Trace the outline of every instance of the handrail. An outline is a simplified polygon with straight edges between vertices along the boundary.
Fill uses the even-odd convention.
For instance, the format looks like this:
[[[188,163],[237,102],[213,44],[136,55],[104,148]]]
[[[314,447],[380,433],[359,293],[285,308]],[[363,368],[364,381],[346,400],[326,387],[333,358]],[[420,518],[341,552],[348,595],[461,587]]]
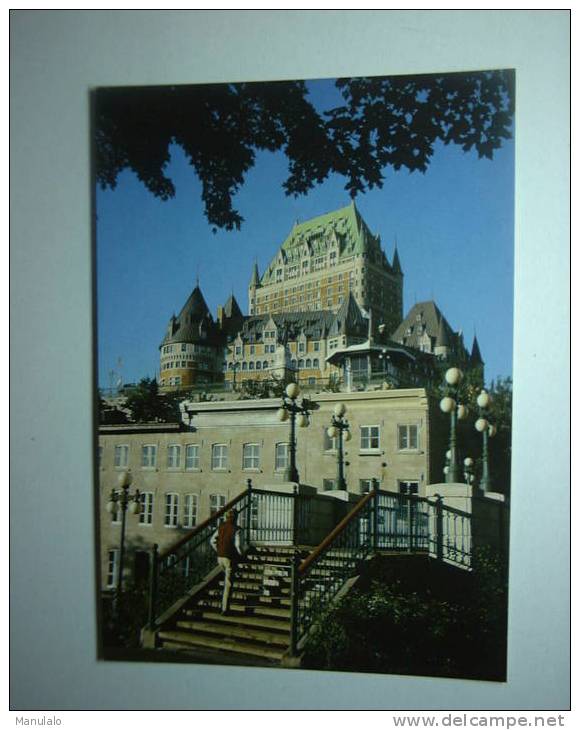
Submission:
[[[303,560],[298,569],[301,575],[305,575],[312,565],[326,550],[336,538],[358,514],[363,509],[367,502],[374,497],[375,492],[368,492],[357,504],[338,524],[310,554]]]
[[[163,560],[175,551],[180,548],[192,539],[212,522],[216,521],[229,511],[247,495],[249,490],[246,490],[230,501],[223,507],[204,521],[195,527],[179,540],[160,554],[159,555],[159,560]]]

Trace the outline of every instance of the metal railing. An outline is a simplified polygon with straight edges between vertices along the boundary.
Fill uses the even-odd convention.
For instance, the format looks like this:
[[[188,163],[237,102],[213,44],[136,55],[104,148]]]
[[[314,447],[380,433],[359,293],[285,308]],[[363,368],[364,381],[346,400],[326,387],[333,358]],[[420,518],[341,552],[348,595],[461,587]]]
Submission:
[[[431,507],[428,500],[414,495],[404,495],[395,492],[377,491],[376,504],[376,524],[374,550],[384,550],[427,551],[429,547],[429,516]]]
[[[354,508],[309,555],[301,564],[295,559],[292,570],[291,613],[291,639],[290,652],[295,655],[299,641],[305,636],[316,619],[328,606],[348,579],[359,572],[361,563],[373,550],[373,520],[375,492],[371,492],[363,497]]]
[[[192,589],[203,581],[217,565],[217,554],[210,544],[211,537],[231,508],[236,510],[242,553],[246,552],[251,545],[263,544],[293,545],[302,542],[310,517],[310,500],[295,493],[282,493],[252,489],[251,480],[247,480],[247,489],[205,521],[188,533],[185,537],[163,553],[158,553],[158,546],[154,545],[151,553],[149,599],[149,627],[153,628],[158,618]]]

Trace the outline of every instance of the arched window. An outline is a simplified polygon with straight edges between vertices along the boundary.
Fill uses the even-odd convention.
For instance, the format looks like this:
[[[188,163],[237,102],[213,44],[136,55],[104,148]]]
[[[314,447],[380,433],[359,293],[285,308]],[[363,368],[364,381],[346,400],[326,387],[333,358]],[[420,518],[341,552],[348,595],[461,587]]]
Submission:
[[[242,364],[242,369],[243,371],[247,370],[247,362],[244,361]]]
[[[292,368],[296,368],[297,364],[297,362],[294,358],[293,360],[292,358],[291,363]]]
[[[256,370],[260,370],[261,369],[261,365],[262,365],[261,361],[257,361],[256,364]]]
[[[306,368],[310,368],[312,365],[311,359],[307,358],[305,364]]]
[[[268,367],[268,361],[264,360],[266,361],[263,361],[262,365],[263,369],[267,369]]]
[[[303,368],[304,366],[304,360],[302,359],[301,358],[298,362],[298,366],[299,368]]]
[[[254,368],[254,363],[255,362],[251,361],[249,363],[249,370],[253,370]]]
[[[316,358],[314,359],[313,360],[313,364],[312,362],[313,367],[318,368],[319,366],[319,360],[320,359]]]

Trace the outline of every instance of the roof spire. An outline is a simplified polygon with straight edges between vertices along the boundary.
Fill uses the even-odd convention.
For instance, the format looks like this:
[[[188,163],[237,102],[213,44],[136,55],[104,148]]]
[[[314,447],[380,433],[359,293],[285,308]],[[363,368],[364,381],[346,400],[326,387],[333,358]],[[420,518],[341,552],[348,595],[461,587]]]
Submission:
[[[255,287],[259,286],[260,282],[259,270],[258,269],[257,260],[255,260],[254,264],[251,278],[250,283],[250,287]]]
[[[482,365],[483,361],[480,350],[476,334],[474,338],[470,358],[470,365],[475,366]]]
[[[398,251],[397,240],[395,235],[395,247],[394,251],[392,267],[393,271],[397,274],[402,274],[402,270],[399,257]]]

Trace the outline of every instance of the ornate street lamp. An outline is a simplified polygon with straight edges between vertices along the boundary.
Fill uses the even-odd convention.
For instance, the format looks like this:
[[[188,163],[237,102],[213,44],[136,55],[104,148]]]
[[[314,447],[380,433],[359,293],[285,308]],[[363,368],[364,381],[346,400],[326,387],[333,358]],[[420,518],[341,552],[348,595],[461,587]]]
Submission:
[[[106,507],[108,512],[112,513],[119,509],[121,510],[121,534],[119,554],[119,564],[117,582],[117,587],[114,604],[116,610],[122,590],[125,536],[126,524],[126,516],[127,508],[133,514],[139,514],[140,510],[140,493],[138,489],[132,494],[129,493],[129,488],[132,481],[132,474],[128,471],[124,471],[119,476],[118,483],[121,491],[117,492],[113,489]]]
[[[296,400],[300,394],[300,387],[295,383],[290,383],[286,388],[285,393],[282,398],[282,403],[277,413],[278,419],[283,422],[289,419],[290,423],[289,465],[285,473],[285,478],[287,481],[299,483],[299,476],[296,465],[296,424],[299,427],[305,427],[309,425],[309,411],[307,407],[308,403],[304,398],[299,405]]]
[[[480,483],[480,488],[484,493],[492,490],[492,482],[489,467],[488,438],[495,436],[497,430],[495,425],[489,423],[489,408],[491,404],[491,396],[483,388],[477,398],[477,404],[479,408],[479,418],[475,423],[475,427],[478,432],[482,433],[483,440],[482,447],[482,475]]]
[[[471,457],[466,457],[463,462],[464,466],[464,474],[463,474],[465,482],[469,485],[473,484],[475,478],[473,472],[474,462]]]
[[[445,413],[450,413],[450,433],[448,465],[444,470],[446,482],[451,483],[459,481],[459,469],[457,448],[456,425],[457,419],[461,420],[467,417],[468,413],[467,407],[457,403],[458,386],[463,377],[462,371],[456,367],[452,367],[447,370],[445,374],[446,388],[445,395],[440,402],[440,408]]]
[[[347,490],[346,481],[344,475],[344,460],[343,439],[348,442],[352,437],[349,429],[349,425],[344,416],[346,412],[346,406],[342,403],[337,403],[332,416],[331,425],[327,430],[328,435],[331,439],[338,438],[337,461],[337,490]]]

